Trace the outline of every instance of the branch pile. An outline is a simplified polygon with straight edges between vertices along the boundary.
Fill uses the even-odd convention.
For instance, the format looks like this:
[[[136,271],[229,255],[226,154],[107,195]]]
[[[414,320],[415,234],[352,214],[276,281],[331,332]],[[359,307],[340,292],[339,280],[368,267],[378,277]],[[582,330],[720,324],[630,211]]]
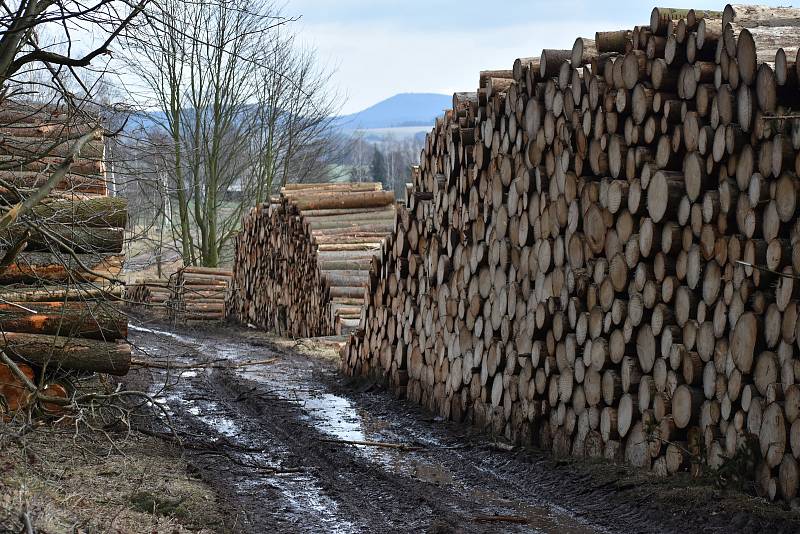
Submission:
[[[800,217],[800,120],[791,112],[798,108],[800,13],[799,9],[727,5],[723,13],[654,8],[649,25],[577,39],[572,50],[544,49],[538,57],[516,59],[512,69],[481,72],[477,92],[454,94],[453,104],[428,136],[418,171],[397,216],[397,230],[384,245],[369,284],[369,301],[360,325],[342,352],[342,367],[347,374],[381,376],[399,393],[452,420],[465,421],[520,442],[537,442],[559,454],[620,459],[659,474],[727,468],[726,481],[740,475],[727,466],[745,466],[750,451],[757,457],[756,484],[763,495],[791,500],[797,496],[800,449]]]
[[[394,194],[375,183],[354,183],[350,184],[291,184],[282,189],[280,197],[271,204],[256,207],[244,218],[242,229],[236,241],[234,265],[234,286],[228,302],[228,316],[239,322],[294,337],[308,337],[347,333],[358,324],[371,264],[385,238],[394,229],[395,205]]]

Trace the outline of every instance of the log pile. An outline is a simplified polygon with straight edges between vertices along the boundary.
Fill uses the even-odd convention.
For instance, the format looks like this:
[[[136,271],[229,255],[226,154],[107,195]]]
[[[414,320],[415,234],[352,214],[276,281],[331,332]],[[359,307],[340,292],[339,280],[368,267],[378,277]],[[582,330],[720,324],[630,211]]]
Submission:
[[[239,322],[293,337],[308,337],[347,334],[359,323],[370,267],[385,238],[394,229],[395,205],[394,194],[375,183],[352,183],[348,184],[290,184],[283,188],[279,197],[270,204],[256,207],[245,218],[235,246],[234,287],[228,303],[228,316]]]
[[[127,220],[127,201],[109,196],[103,160],[104,144],[99,134],[83,146],[64,178],[46,198],[0,233],[0,347],[29,377],[45,372],[47,377],[57,376],[63,372],[84,371],[125,374],[130,366],[131,348],[124,340],[127,335],[127,319],[108,301],[120,299],[121,291],[113,282],[121,272],[123,259],[122,249],[124,230]],[[0,112],[0,201],[7,211],[46,182],[56,169],[72,151],[77,139],[91,131],[88,119],[55,109],[5,102]],[[23,386],[4,365],[0,370],[1,394],[10,394],[16,404],[22,397],[13,394],[14,388]]]
[[[800,449],[800,151],[800,121],[793,113],[800,104],[800,9],[726,6],[723,13],[654,8],[649,25],[577,39],[572,50],[543,50],[538,57],[516,59],[511,69],[481,72],[478,92],[454,94],[452,106],[429,134],[394,233],[383,246],[369,285],[369,300],[360,325],[341,354],[345,373],[381,377],[398,393],[452,420],[466,421],[518,442],[536,442],[560,454],[622,460],[664,476],[684,469],[696,472],[737,464],[752,451],[759,460],[755,478],[760,495],[792,501],[797,496]]]
[[[125,291],[125,300],[127,304],[135,308],[144,310],[151,314],[165,317],[169,315],[168,311],[170,303],[172,299],[172,288],[168,279],[154,278],[145,278],[128,285]]]
[[[216,268],[187,266],[180,269],[172,276],[170,282],[172,286],[171,299],[168,306],[175,320],[182,323],[198,321],[222,321],[225,317],[225,305],[226,295],[232,276],[232,271],[228,269]]]

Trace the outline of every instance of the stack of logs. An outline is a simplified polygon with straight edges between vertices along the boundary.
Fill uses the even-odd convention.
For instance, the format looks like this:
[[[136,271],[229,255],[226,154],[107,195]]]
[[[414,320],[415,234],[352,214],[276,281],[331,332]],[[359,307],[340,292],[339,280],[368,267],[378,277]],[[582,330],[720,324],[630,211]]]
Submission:
[[[244,218],[242,230],[236,241],[234,287],[228,305],[228,316],[240,322],[294,337],[307,337],[349,333],[359,323],[366,285],[372,263],[384,240],[394,227],[395,201],[393,192],[383,191],[380,183],[316,184],[288,184],[271,204],[256,207]]]
[[[178,322],[184,323],[198,321],[222,321],[225,317],[225,306],[226,296],[233,273],[230,269],[186,266],[180,269],[171,277],[170,283],[173,287],[171,300],[168,305],[174,319]]]
[[[723,13],[653,9],[650,25],[577,39],[572,50],[543,50],[539,57],[517,59],[511,70],[481,72],[477,93],[455,93],[452,107],[429,134],[395,234],[386,242],[369,287],[369,301],[361,325],[341,354],[344,372],[385,378],[397,393],[455,420],[464,420],[517,441],[535,441],[561,454],[620,459],[662,475],[737,465],[744,471],[750,451],[760,460],[754,476],[762,496],[796,499],[800,450],[800,187],[800,121],[792,112],[800,103],[800,9],[726,6]]]
[[[166,317],[172,294],[172,289],[168,279],[154,278],[146,278],[127,285],[125,292],[125,297],[126,303],[136,308],[140,308],[153,315]]]
[[[112,282],[121,272],[123,235],[127,219],[127,201],[108,196],[103,160],[104,144],[100,134],[83,146],[64,178],[45,199],[0,233],[0,347],[30,377],[44,371],[49,378],[65,371],[89,371],[123,375],[130,367],[131,349],[124,339],[127,335],[127,319],[108,301],[119,300],[122,291]],[[57,109],[5,102],[0,111],[0,202],[9,208],[44,184],[72,151],[78,138],[91,131],[86,119],[68,115]],[[4,395],[12,410],[22,396],[10,394],[11,390],[25,390],[4,365],[0,372]]]

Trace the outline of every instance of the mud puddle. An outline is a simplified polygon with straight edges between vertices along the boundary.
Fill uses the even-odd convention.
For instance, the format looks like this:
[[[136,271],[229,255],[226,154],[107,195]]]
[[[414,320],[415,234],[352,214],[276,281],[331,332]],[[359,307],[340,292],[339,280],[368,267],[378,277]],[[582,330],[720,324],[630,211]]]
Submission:
[[[237,371],[244,378],[257,381],[285,394],[284,399],[298,404],[305,415],[304,419],[317,430],[345,442],[371,442],[404,445],[411,447],[419,446],[424,449],[419,452],[386,449],[376,445],[350,444],[351,450],[393,475],[407,477],[436,486],[450,486],[451,490],[464,495],[470,495],[486,509],[486,515],[475,514],[476,522],[508,526],[518,520],[516,530],[523,532],[568,533],[578,534],[598,531],[578,521],[565,510],[550,506],[523,504],[486,490],[477,490],[443,464],[426,458],[425,448],[442,446],[440,441],[428,431],[411,427],[399,432],[392,428],[380,429],[382,423],[373,419],[367,411],[359,410],[356,403],[344,397],[319,389],[320,385],[307,370],[293,368],[293,374],[270,368],[251,371]],[[510,521],[499,521],[503,516]]]
[[[666,489],[641,477],[636,484],[621,480],[625,473],[614,465],[602,472],[566,462],[556,462],[548,455],[531,450],[506,452],[496,449],[489,438],[472,434],[467,428],[437,419],[374,388],[356,390],[340,378],[332,362],[304,356],[237,329],[195,331],[152,328],[131,328],[133,343],[152,356],[170,357],[180,362],[225,360],[233,363],[268,359],[273,363],[249,367],[152,373],[148,378],[152,391],[160,391],[160,397],[185,445],[187,455],[198,474],[212,486],[230,514],[226,522],[229,532],[477,532],[537,532],[546,533],[732,531],[759,531],[770,525],[774,532],[795,531],[796,523],[767,523],[734,507],[724,508],[722,497],[713,493],[700,498],[686,489],[676,507],[654,498]]]
[[[447,527],[466,532],[597,532],[568,512],[546,503],[522,502],[484,486],[480,488],[454,468],[439,461],[431,452],[447,446],[431,430],[392,420],[387,412],[374,414],[359,405],[358,399],[330,390],[330,380],[336,371],[328,364],[292,354],[281,354],[274,364],[244,369],[184,371],[178,388],[169,390],[162,398],[183,432],[203,436],[222,450],[194,452],[198,465],[211,482],[224,485],[229,498],[239,502],[260,501],[260,511],[244,508],[237,520],[255,532],[265,527],[278,531],[374,532],[377,517],[387,530],[409,532]],[[239,361],[269,358],[275,354],[268,347],[155,328],[134,327],[135,343],[152,354],[170,346],[181,363],[195,359]],[[412,451],[380,447],[378,442],[420,448]],[[407,522],[403,510],[416,509]]]

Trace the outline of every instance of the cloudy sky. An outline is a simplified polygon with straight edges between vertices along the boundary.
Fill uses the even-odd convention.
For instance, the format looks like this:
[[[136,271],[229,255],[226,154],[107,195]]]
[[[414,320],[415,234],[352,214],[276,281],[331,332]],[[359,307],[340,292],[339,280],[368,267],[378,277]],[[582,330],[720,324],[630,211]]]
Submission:
[[[492,68],[510,68],[517,57],[538,56],[542,48],[570,48],[577,36],[593,36],[595,31],[630,28],[637,24],[648,24],[652,4],[628,0],[605,1],[575,0],[544,1],[538,0],[289,0],[285,9],[286,15],[301,15],[298,25],[303,41],[317,48],[321,59],[337,67],[332,80],[347,99],[342,111],[346,113],[358,111],[394,94],[404,92],[426,92],[449,93],[476,88],[479,70]],[[721,10],[725,3],[692,0],[690,8]],[[785,5],[787,2],[759,0],[760,4]]]

